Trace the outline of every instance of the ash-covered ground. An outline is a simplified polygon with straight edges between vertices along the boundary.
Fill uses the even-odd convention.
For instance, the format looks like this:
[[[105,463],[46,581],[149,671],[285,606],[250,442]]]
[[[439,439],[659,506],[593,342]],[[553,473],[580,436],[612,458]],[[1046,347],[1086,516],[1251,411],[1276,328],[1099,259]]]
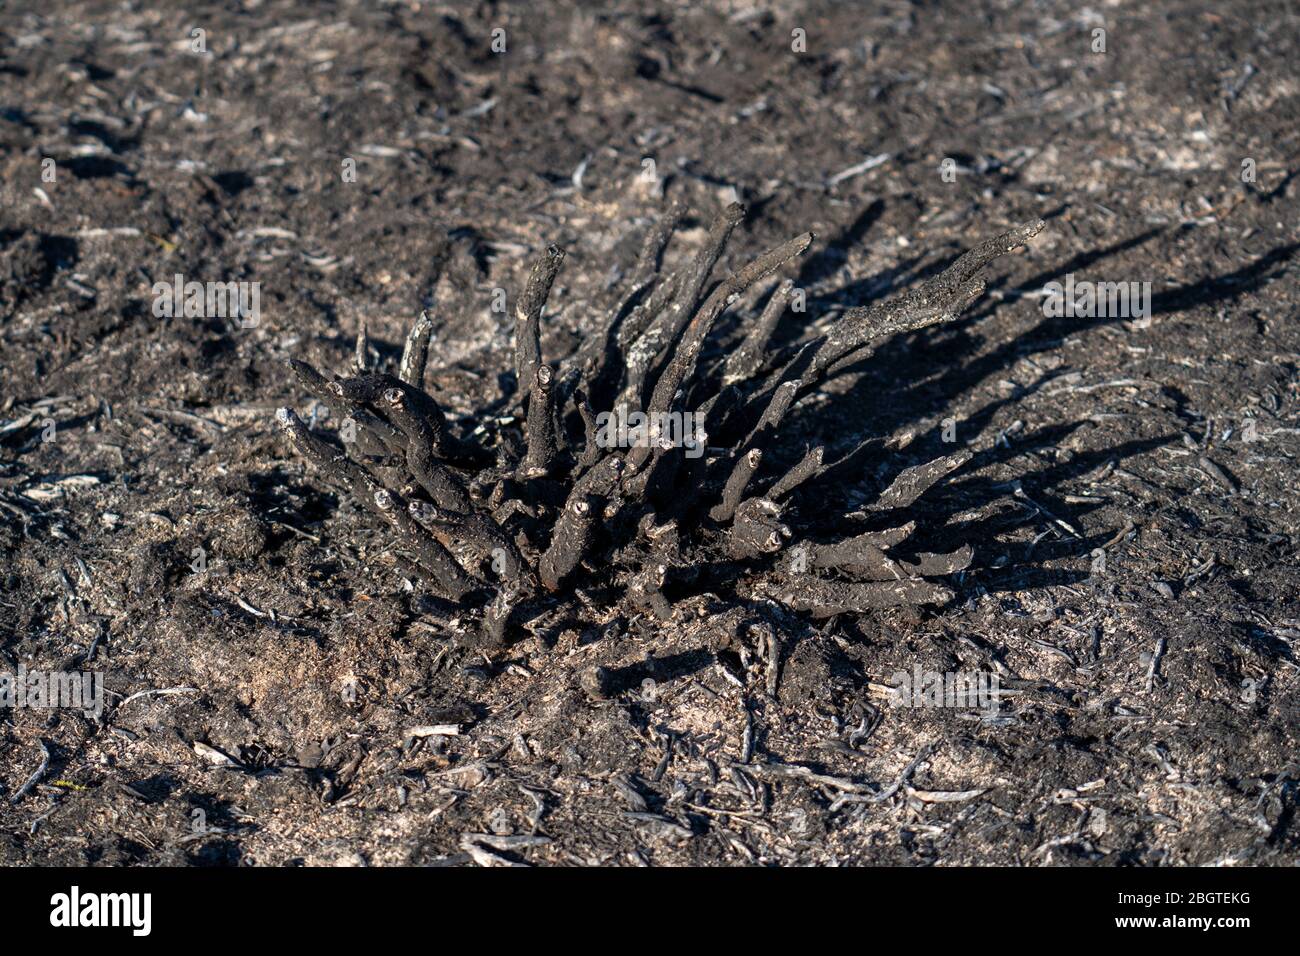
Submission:
[[[0,13],[0,673],[101,673],[103,712],[27,706],[0,709],[0,861],[11,864],[777,864],[1270,865],[1294,862],[1297,848],[1297,454],[1300,450],[1296,258],[1300,154],[1300,17],[1291,3],[1113,2],[529,4],[242,2],[238,4],[14,3]],[[527,620],[506,650],[485,654],[463,639],[474,623],[409,576],[379,523],[296,455],[274,424],[277,407],[311,408],[285,367],[290,356],[345,374],[363,322],[377,359],[395,366],[411,321],[424,309],[437,321],[427,386],[460,428],[497,399],[513,354],[512,320],[492,308],[498,288],[514,297],[548,243],[568,250],[543,326],[543,352],[558,359],[578,348],[664,197],[693,207],[671,255],[690,255],[719,209],[738,198],[748,209],[717,274],[806,229],[818,239],[789,275],[808,307],[781,320],[779,343],[831,325],[843,310],[907,291],[979,240],[1040,216],[1047,226],[1024,251],[991,266],[987,294],[957,323],[892,339],[792,412],[792,443],[842,453],[874,435],[891,451],[800,500],[805,513],[854,511],[905,468],[964,446],[973,459],[915,507],[930,550],[975,547],[948,606],[780,620],[778,660],[752,641],[753,607],[720,592],[681,591],[669,623],[590,592]],[[258,282],[258,320],[156,314],[157,283]],[[1004,694],[996,709],[892,705],[897,673],[995,675]],[[1049,315],[1044,287],[1065,282],[1150,283],[1150,315]],[[626,677],[624,691],[601,697],[583,677],[599,666]]]

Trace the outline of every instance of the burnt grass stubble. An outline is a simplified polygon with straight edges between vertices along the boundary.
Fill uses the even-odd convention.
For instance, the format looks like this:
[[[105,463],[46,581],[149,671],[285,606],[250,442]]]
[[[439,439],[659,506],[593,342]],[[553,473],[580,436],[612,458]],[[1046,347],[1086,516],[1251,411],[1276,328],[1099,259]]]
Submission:
[[[106,863],[1287,863],[1296,855],[1298,514],[1295,5],[976,3],[913,8],[815,2],[738,12],[732,3],[586,10],[563,2],[431,12],[350,3],[210,7],[209,54],[181,52],[191,11],[62,2],[0,10],[0,668],[102,669],[109,698],[102,718],[28,709],[0,714],[0,861]],[[545,563],[567,499],[592,466],[583,411],[608,409],[643,374],[639,402],[681,351],[664,344],[629,365],[628,336],[660,280],[688,274],[734,191],[749,210],[716,269],[808,228],[819,235],[802,257],[755,284],[715,320],[677,406],[712,409],[709,450],[625,467],[600,507],[584,561]],[[872,356],[808,381],[775,431],[753,431],[799,344],[924,287],[965,249],[1026,219],[1049,223],[1022,255],[989,270],[987,293],[953,321],[874,340]],[[261,279],[264,323],[151,315],[149,284],[178,272],[196,280]],[[1045,318],[1037,308],[1044,283],[1076,278],[1153,281],[1152,322]],[[1009,699],[994,713],[887,706],[891,675],[914,667],[997,673]],[[570,256],[541,312],[531,380],[512,357],[513,320],[486,315],[492,287],[517,287],[528,304],[526,264],[556,241]],[[654,196],[631,182],[655,155],[670,213],[677,200],[701,213],[685,217],[643,291],[631,289]],[[880,567],[953,599],[817,617],[827,586],[880,596]],[[905,470],[972,456],[907,508],[873,509]],[[385,401],[394,387],[416,433],[439,422],[420,390],[445,410],[447,456],[409,462],[402,410]],[[403,338],[423,307],[434,323],[423,388],[406,392]],[[780,271],[808,293],[806,315],[785,307],[764,358],[741,346],[782,306]],[[275,419],[284,405],[297,409],[326,467],[304,459]],[[897,545],[836,565],[853,539],[916,523]],[[747,499],[774,501],[767,539],[734,534]],[[356,393],[357,441],[341,443],[334,372]],[[454,476],[470,507],[438,505],[419,477]],[[727,482],[760,438],[762,453],[727,518]],[[448,552],[470,586],[454,600],[428,541]],[[356,497],[338,455],[380,482]],[[781,496],[791,471],[837,465]],[[1109,52],[1088,51],[1094,22],[1109,29]],[[285,370],[297,355],[320,371],[305,382]],[[808,27],[808,52],[793,55],[792,26]],[[42,158],[57,160],[58,182],[40,178]],[[957,161],[955,182],[940,182],[940,162]],[[356,161],[355,182],[338,175],[341,157]]]

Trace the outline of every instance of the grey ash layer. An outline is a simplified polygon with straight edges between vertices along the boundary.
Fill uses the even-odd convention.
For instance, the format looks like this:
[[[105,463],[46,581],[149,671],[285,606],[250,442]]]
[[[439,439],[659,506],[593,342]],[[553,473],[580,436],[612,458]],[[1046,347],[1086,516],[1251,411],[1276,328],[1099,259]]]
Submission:
[[[663,254],[684,212],[677,204],[666,209],[645,236],[634,268],[601,326],[563,364],[544,364],[540,346],[541,315],[565,254],[553,246],[536,262],[515,311],[515,392],[502,399],[513,416],[495,414],[458,434],[423,385],[433,324],[424,314],[411,331],[396,375],[367,367],[367,348],[359,341],[355,374],[330,380],[305,362],[289,363],[304,390],[330,408],[334,421],[351,421],[357,440],[340,445],[314,432],[289,408],[280,409],[277,419],[300,454],[390,525],[414,574],[446,600],[481,609],[483,650],[497,649],[510,640],[512,621],[527,619],[528,604],[581,583],[615,582],[634,608],[671,618],[670,594],[702,581],[700,568],[721,568],[734,579],[746,565],[771,566],[755,595],[817,617],[906,604],[944,604],[954,593],[938,579],[968,567],[972,548],[902,560],[889,556],[915,529],[895,515],[969,460],[963,451],[902,471],[869,507],[879,526],[831,543],[802,542],[783,521],[793,492],[825,476],[842,462],[826,462],[817,446],[784,472],[764,465],[791,406],[890,336],[954,320],[983,293],[982,267],[1037,235],[1044,222],[1027,222],[966,252],[922,287],[880,304],[847,310],[828,332],[782,348],[768,347],[794,287],[782,281],[759,313],[741,317],[742,341],[711,366],[700,358],[717,320],[748,289],[809,249],[809,232],[780,244],[709,288],[710,276],[744,210],[735,203],[717,216],[700,251],[676,273],[662,271]],[[598,408],[657,419],[690,411],[702,422],[707,449],[661,438],[620,449],[598,440]],[[799,561],[777,562],[796,547]]]

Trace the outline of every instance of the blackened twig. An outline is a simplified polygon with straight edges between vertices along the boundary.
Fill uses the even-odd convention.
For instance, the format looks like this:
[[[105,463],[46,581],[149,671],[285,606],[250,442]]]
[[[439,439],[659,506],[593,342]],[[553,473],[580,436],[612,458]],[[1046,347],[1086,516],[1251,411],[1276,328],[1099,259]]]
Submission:
[[[540,335],[540,318],[555,279],[565,257],[565,251],[552,244],[534,264],[526,287],[516,306],[516,375],[522,397],[534,380],[537,369],[541,362]]]
[[[777,501],[787,496],[806,480],[817,474],[821,467],[824,451],[824,446],[818,446],[809,452],[798,462],[772,484],[767,493],[767,497]]]
[[[768,343],[787,305],[794,288],[794,281],[786,278],[774,291],[759,319],[750,329],[743,341],[727,358],[723,376],[723,384],[729,385],[749,378],[762,368]]]
[[[547,476],[554,467],[557,455],[555,415],[554,372],[550,366],[538,365],[533,377],[527,415],[527,450],[521,471],[523,477],[534,478]]]
[[[427,310],[422,312],[408,334],[400,364],[398,377],[404,382],[417,388],[423,388],[423,384],[434,326],[431,316]]]
[[[891,582],[858,583],[822,581],[805,576],[781,592],[779,596],[782,603],[794,609],[811,613],[814,618],[823,618],[846,612],[858,613],[903,605],[928,604],[942,604],[952,599],[953,591],[944,585],[922,579],[909,579]]]
[[[591,541],[594,524],[600,510],[600,499],[593,496],[571,497],[565,505],[555,525],[550,545],[541,558],[539,569],[541,582],[546,589],[552,591],[557,590],[564,579],[575,570],[585,554]]]
[[[277,413],[277,419],[301,454],[348,489],[358,501],[393,524],[407,544],[415,550],[421,565],[429,572],[437,586],[452,599],[459,600],[472,588],[472,583],[450,553],[410,516],[406,501],[400,495],[385,488],[363,468],[311,433],[291,409],[281,408]]]
[[[901,472],[889,486],[870,507],[874,510],[901,508],[909,506],[935,484],[970,460],[972,452],[962,451],[949,456],[911,467]]]
[[[10,803],[16,805],[35,787],[48,771],[51,760],[51,752],[45,740],[40,738],[39,742],[42,749],[43,757],[37,769],[30,775],[26,781],[10,798]]]
[[[687,325],[675,352],[658,379],[646,410],[652,415],[670,411],[679,388],[693,370],[704,342],[715,321],[724,309],[747,288],[806,250],[814,238],[811,233],[804,233],[762,255],[731,275],[718,286]],[[633,453],[628,463],[637,468],[646,456]]]
[[[823,340],[813,359],[812,368],[815,375],[827,370],[837,361],[871,341],[889,335],[912,331],[956,318],[983,290],[983,283],[976,275],[982,267],[1027,242],[1043,228],[1045,222],[1040,219],[1024,223],[994,238],[987,240],[961,256],[951,266],[916,290],[899,296],[883,305],[852,309],[845,313]]]
[[[703,288],[731,233],[744,216],[744,208],[738,203],[732,203],[715,218],[704,245],[682,273],[675,296],[670,305],[656,316],[627,351],[624,388],[618,402],[634,409],[641,407],[647,374],[664,347],[675,341],[693,314]]]
[[[711,518],[721,524],[730,520],[743,497],[746,488],[762,460],[763,452],[756,447],[740,457],[724,485],[720,502],[709,513]]]

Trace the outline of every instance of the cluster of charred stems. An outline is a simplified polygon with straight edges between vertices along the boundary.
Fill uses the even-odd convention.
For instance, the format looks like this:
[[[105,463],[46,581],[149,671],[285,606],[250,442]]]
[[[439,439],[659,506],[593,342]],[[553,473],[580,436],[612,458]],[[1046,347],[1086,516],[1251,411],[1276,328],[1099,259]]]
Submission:
[[[800,541],[783,521],[793,494],[837,467],[815,446],[784,471],[766,466],[765,457],[795,403],[890,336],[954,320],[984,291],[981,267],[1036,235],[1043,222],[1028,222],[965,253],[924,285],[881,304],[848,310],[824,333],[779,349],[769,343],[795,288],[789,279],[777,285],[759,314],[749,316],[720,358],[708,359],[704,348],[723,313],[747,290],[807,251],[814,237],[805,232],[710,285],[710,276],[744,210],[734,203],[715,219],[700,250],[677,272],[662,271],[663,254],[684,212],[674,204],[652,225],[621,288],[585,343],[559,366],[543,362],[539,323],[565,253],[552,245],[535,264],[515,310],[515,393],[504,397],[512,414],[455,429],[423,385],[434,323],[423,313],[411,331],[396,375],[372,369],[363,332],[353,375],[328,379],[303,361],[290,364],[302,387],[345,425],[342,447],[314,432],[288,407],[277,418],[299,452],[392,526],[414,572],[443,598],[482,608],[484,646],[498,646],[507,639],[509,622],[529,601],[579,583],[584,574],[619,589],[635,607],[668,619],[675,584],[696,578],[701,567],[725,567],[733,582],[745,577],[767,582],[761,595],[818,617],[902,604],[944,604],[953,593],[936,579],[968,567],[972,549],[899,560],[886,553],[909,537],[913,523],[890,523],[889,513],[906,508],[970,457],[964,451],[902,471],[868,508],[882,514],[879,527],[833,541]],[[596,410],[644,413],[652,429],[632,447],[605,447]],[[705,428],[671,441],[652,424],[689,411]],[[776,574],[747,575],[747,564],[773,563]]]

